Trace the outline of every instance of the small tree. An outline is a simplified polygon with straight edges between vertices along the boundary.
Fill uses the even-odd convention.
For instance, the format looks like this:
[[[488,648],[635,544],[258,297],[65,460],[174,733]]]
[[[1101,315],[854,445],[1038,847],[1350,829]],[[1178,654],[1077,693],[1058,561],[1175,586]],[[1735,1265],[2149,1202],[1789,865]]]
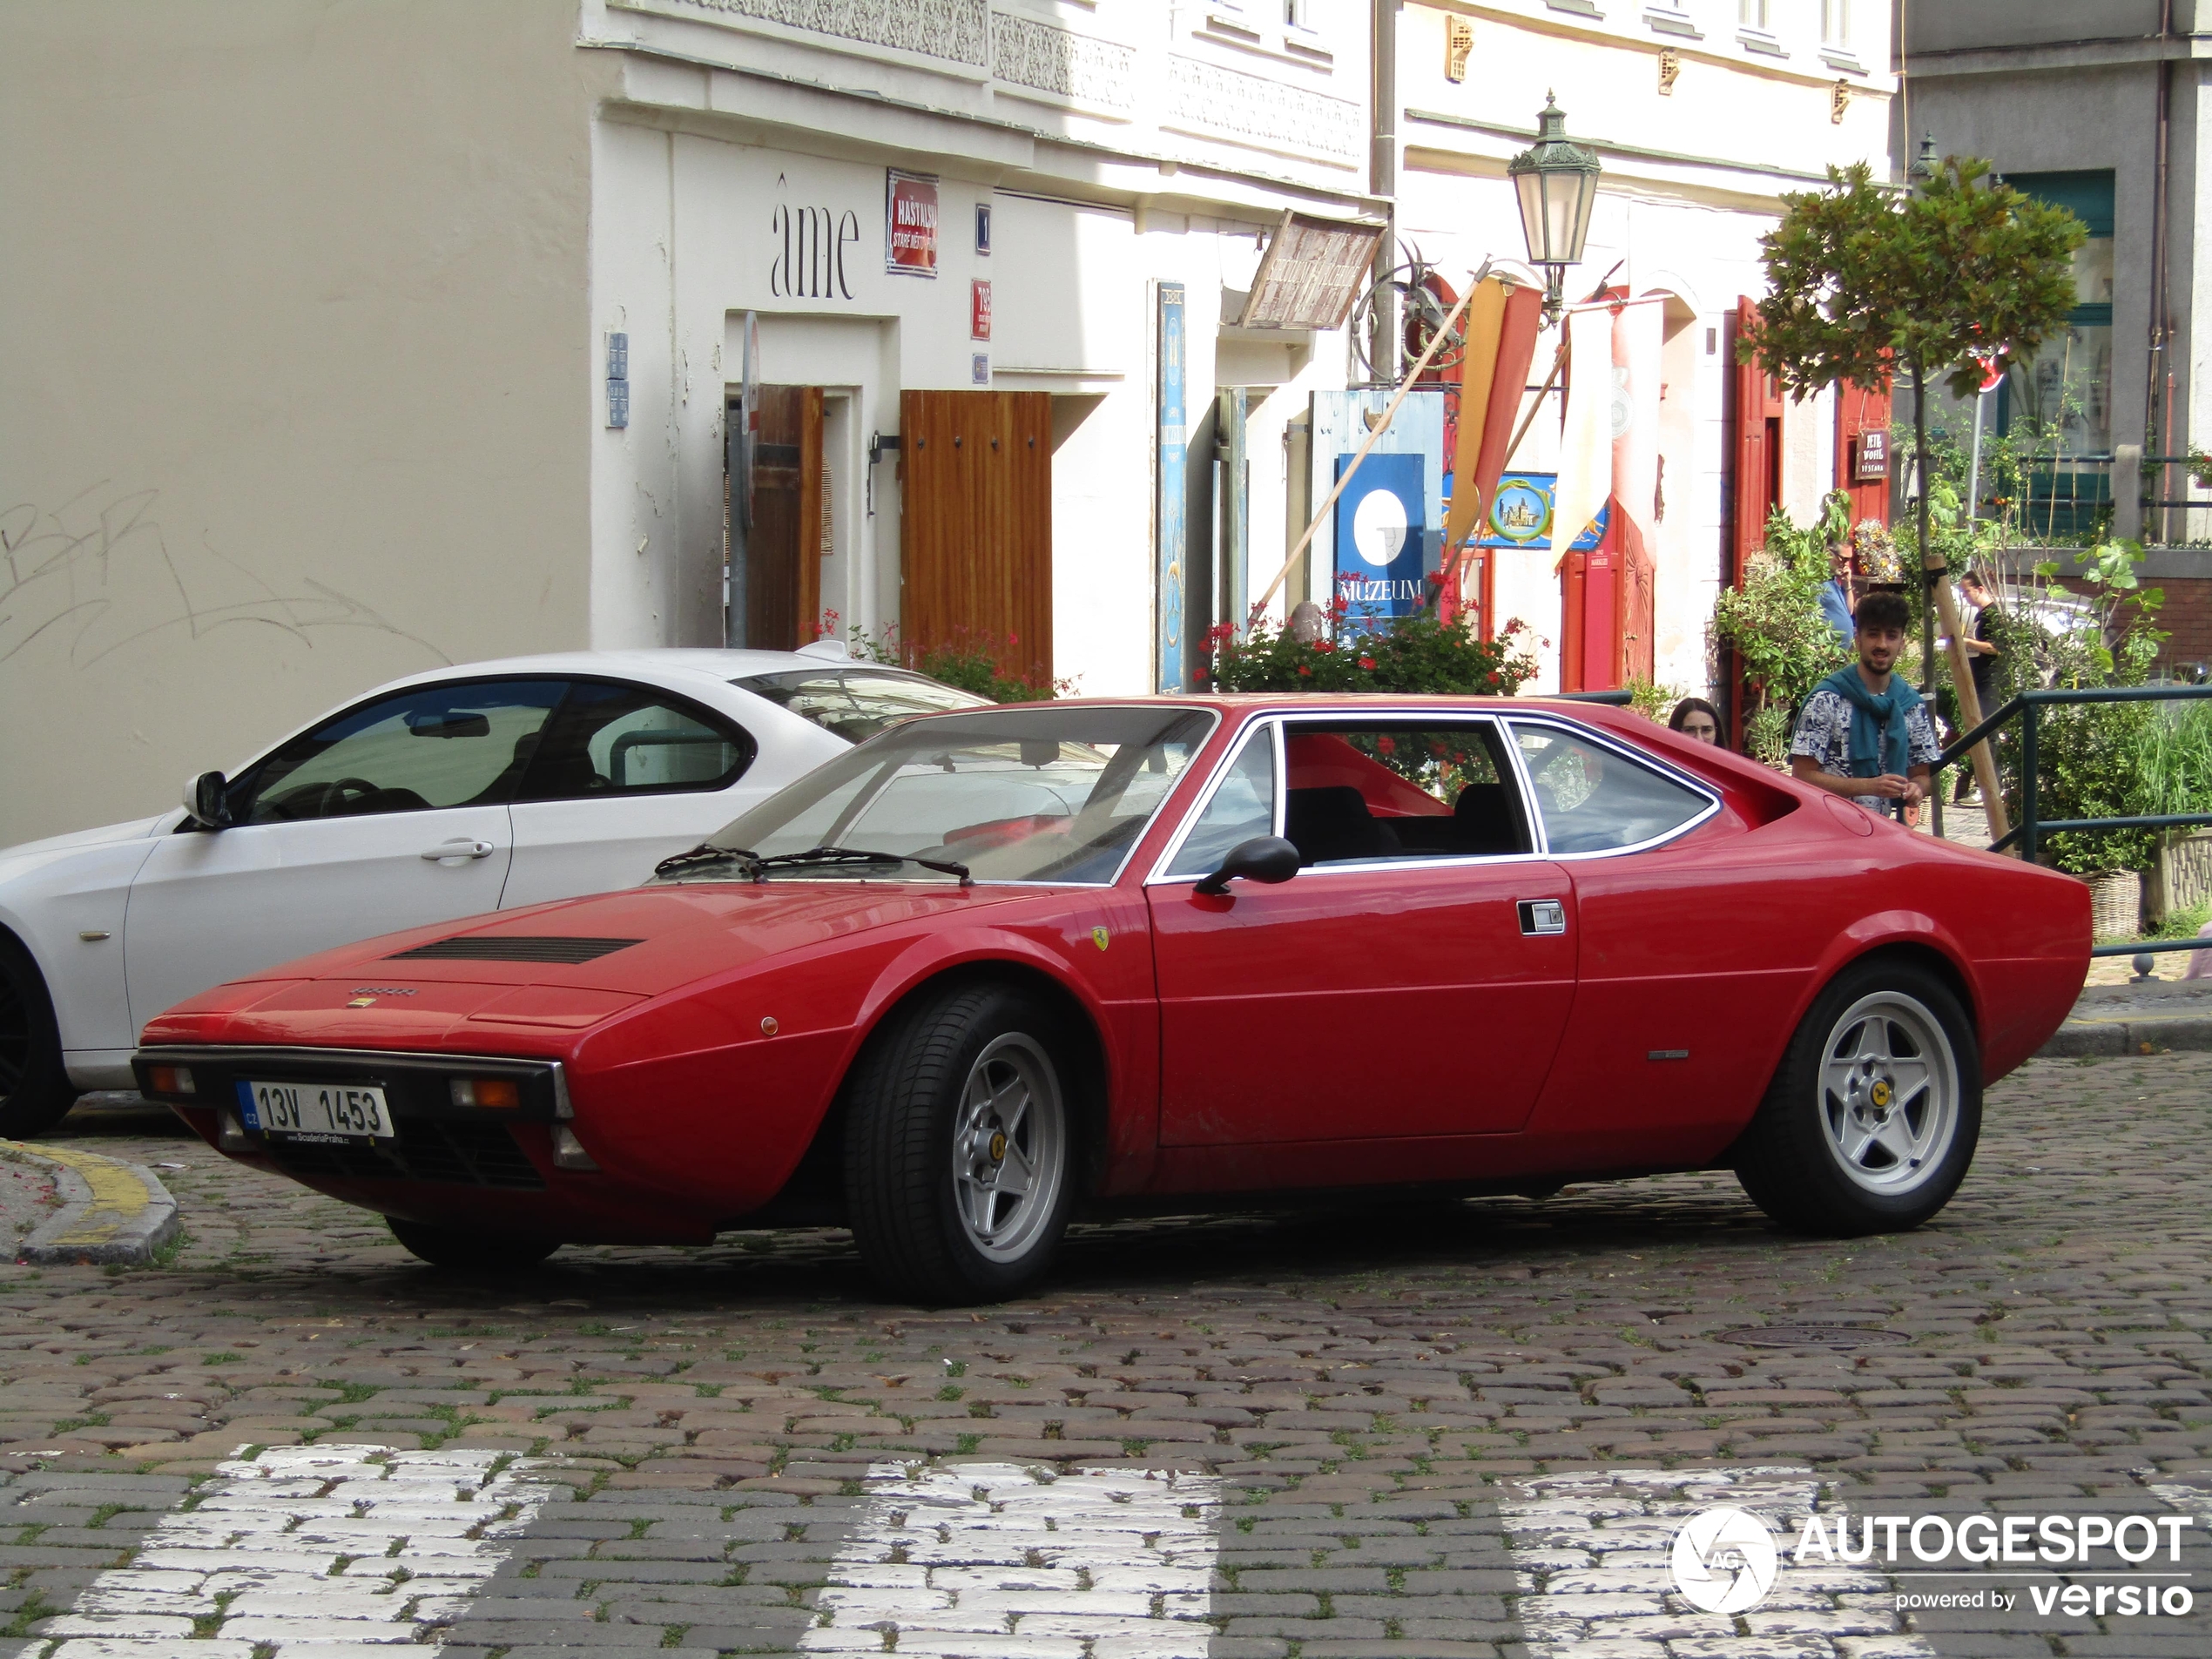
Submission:
[[[1757,305],[1757,321],[1738,347],[1740,361],[1757,361],[1799,395],[1841,381],[1877,391],[1902,369],[1914,393],[1914,456],[1919,473],[1917,538],[1922,570],[1941,572],[1941,557],[1931,549],[1925,392],[1931,379],[1946,379],[1959,397],[1978,394],[1982,372],[1974,353],[2028,356],[2063,322],[2075,301],[2070,257],[2087,236],[2075,215],[1991,179],[1986,161],[1953,156],[1928,172],[1918,193],[1908,194],[1876,182],[1865,163],[1830,169],[1826,191],[1785,194],[1783,219],[1761,239],[1769,292]],[[1934,618],[1927,607],[1923,618],[1923,671],[1932,678]]]

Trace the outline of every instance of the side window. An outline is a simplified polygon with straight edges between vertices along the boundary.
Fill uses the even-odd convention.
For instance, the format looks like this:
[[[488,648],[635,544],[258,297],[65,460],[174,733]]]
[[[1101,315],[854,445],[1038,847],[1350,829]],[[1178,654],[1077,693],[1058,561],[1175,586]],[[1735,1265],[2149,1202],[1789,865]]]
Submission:
[[[1404,720],[1386,722],[1296,723],[1286,728],[1285,832],[1309,866],[1383,860],[1499,856],[1528,853],[1534,846],[1520,794],[1504,756],[1498,726],[1490,720],[1438,725]]]
[[[1273,833],[1276,777],[1275,748],[1271,730],[1264,727],[1249,737],[1197,819],[1165,874],[1173,877],[1200,877],[1217,868],[1225,854],[1242,841]]]
[[[580,681],[546,726],[517,798],[523,800],[566,799],[592,796],[719,789],[736,780],[753,759],[753,745],[743,732],[723,719],[656,690],[628,685]]]
[[[230,805],[234,820],[247,825],[502,803],[511,798],[549,717],[567,687],[562,680],[448,684],[417,688],[356,708],[288,742],[233,786]]]
[[[1700,814],[1710,804],[1706,797],[1613,750],[1586,741],[1561,727],[1514,722],[1514,731],[1552,853],[1588,853],[1635,846],[1662,837]]]

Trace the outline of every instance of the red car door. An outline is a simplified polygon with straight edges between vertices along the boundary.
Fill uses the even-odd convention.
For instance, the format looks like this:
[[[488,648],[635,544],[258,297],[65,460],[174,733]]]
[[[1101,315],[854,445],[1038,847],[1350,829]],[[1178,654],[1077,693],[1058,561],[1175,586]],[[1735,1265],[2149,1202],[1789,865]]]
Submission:
[[[1534,854],[1527,813],[1495,722],[1411,716],[1264,720],[1251,733],[1149,890],[1161,1004],[1163,1145],[1204,1146],[1505,1132],[1524,1123],[1544,1082],[1574,996],[1577,941],[1572,884],[1561,867]],[[1298,843],[1307,867],[1278,887],[1238,881],[1222,897],[1195,894],[1192,885],[1234,841],[1270,829]]]
[[[1814,966],[1844,918],[1879,907],[1860,887],[1881,880],[1880,856],[1871,839],[1847,843],[1867,852],[1852,865],[1837,858],[1831,838],[1806,832],[1796,813],[1757,836],[1705,786],[1570,723],[1546,716],[1509,722],[1548,848],[1574,874],[1581,936],[1577,997],[1559,1061],[1530,1125],[1531,1133],[1603,1150],[1599,1157],[1627,1163],[1699,1159],[1734,1136],[1764,1090]]]

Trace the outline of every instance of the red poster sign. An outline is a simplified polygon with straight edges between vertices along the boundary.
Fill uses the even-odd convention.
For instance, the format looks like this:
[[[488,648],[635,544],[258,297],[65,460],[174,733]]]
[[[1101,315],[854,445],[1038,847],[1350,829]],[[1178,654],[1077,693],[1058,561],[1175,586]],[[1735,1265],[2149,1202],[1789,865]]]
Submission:
[[[992,313],[992,285],[989,280],[974,280],[971,283],[971,337],[978,341],[988,341],[991,337]]]
[[[938,182],[935,177],[887,169],[887,271],[934,278],[937,271]]]

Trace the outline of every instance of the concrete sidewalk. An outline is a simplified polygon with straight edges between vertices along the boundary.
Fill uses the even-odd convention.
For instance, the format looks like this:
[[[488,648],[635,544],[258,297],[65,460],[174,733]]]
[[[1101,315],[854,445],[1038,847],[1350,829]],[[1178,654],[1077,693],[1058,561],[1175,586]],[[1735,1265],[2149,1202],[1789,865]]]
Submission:
[[[2181,971],[2175,954],[2161,954],[2160,972],[2168,976],[2139,983],[2086,986],[2071,1016],[2040,1052],[2046,1056],[2108,1055],[2212,1049],[2212,980],[2183,981],[2170,976]]]

